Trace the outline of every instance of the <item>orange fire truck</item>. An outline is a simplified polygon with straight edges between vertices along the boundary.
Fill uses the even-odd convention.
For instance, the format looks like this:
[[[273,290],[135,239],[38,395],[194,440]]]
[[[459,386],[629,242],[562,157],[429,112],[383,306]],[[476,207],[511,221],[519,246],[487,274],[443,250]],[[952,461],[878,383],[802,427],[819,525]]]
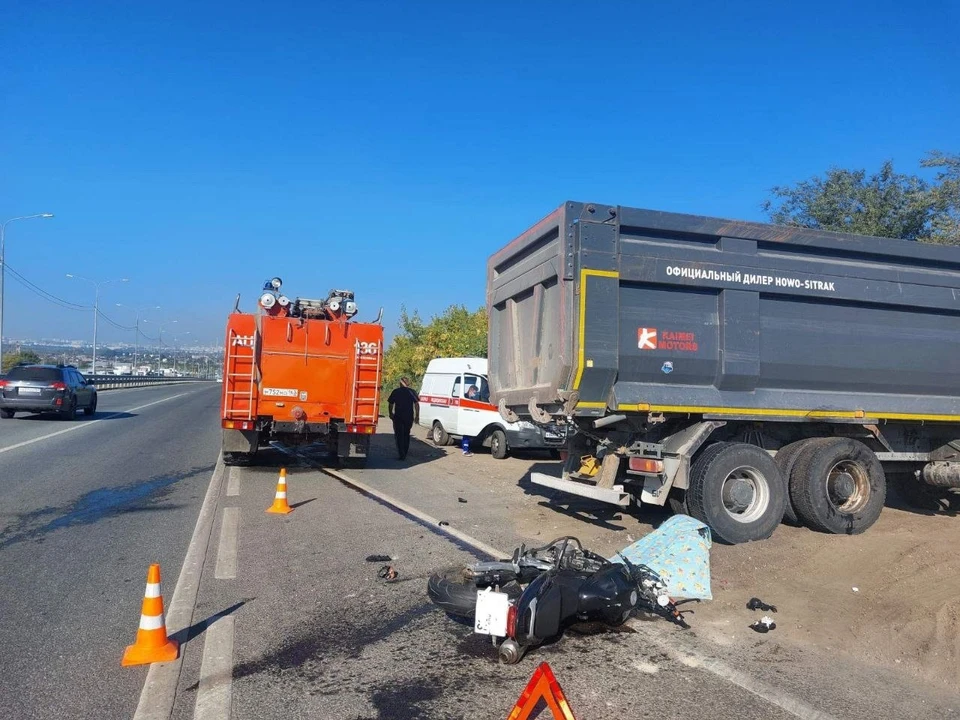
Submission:
[[[259,449],[274,441],[286,446],[323,442],[341,462],[364,462],[378,420],[382,363],[383,327],[380,321],[365,323],[352,321],[358,311],[352,291],[331,290],[324,300],[298,298],[291,300],[280,292],[282,281],[277,277],[265,284],[254,313],[239,312],[239,301],[227,321],[221,411],[223,457],[226,465],[249,464]]]

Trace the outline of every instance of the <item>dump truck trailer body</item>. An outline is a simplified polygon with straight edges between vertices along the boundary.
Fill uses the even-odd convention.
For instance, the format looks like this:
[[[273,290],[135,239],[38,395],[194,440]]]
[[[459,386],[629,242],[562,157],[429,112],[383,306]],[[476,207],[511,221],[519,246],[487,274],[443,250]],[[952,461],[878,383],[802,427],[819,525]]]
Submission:
[[[711,524],[720,537],[734,542],[767,536],[785,513],[821,530],[860,532],[875,520],[883,503],[886,473],[911,489],[960,485],[960,389],[960,250],[916,243],[569,201],[489,259],[487,290],[491,397],[507,421],[520,417],[569,425],[568,459],[561,477],[536,476],[534,482],[623,505],[633,500],[673,505]]]

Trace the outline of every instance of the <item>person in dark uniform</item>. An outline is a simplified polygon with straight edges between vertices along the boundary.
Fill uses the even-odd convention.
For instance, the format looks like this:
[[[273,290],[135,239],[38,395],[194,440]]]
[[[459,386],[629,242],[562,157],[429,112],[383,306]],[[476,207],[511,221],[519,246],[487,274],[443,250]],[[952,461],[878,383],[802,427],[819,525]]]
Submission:
[[[408,377],[401,377],[400,386],[393,390],[388,399],[388,408],[389,416],[393,422],[395,439],[400,460],[404,460],[408,453],[410,441],[410,435],[413,423],[419,421],[419,396],[409,385]]]

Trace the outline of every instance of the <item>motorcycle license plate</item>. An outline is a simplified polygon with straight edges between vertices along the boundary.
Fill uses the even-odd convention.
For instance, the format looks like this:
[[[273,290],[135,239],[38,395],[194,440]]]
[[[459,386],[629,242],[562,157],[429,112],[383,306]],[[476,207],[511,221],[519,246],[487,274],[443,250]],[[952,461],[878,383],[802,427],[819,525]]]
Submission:
[[[507,637],[507,623],[510,600],[507,594],[493,591],[490,587],[477,592],[474,629],[476,633],[503,637]]]

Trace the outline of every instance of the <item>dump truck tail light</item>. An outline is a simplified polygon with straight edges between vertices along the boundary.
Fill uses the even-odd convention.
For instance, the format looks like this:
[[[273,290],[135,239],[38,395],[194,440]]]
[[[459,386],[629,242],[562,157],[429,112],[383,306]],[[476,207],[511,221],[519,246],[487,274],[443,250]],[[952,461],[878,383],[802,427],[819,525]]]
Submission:
[[[651,473],[662,473],[664,468],[663,461],[648,458],[633,457],[629,459],[628,465],[629,469],[636,472]]]

